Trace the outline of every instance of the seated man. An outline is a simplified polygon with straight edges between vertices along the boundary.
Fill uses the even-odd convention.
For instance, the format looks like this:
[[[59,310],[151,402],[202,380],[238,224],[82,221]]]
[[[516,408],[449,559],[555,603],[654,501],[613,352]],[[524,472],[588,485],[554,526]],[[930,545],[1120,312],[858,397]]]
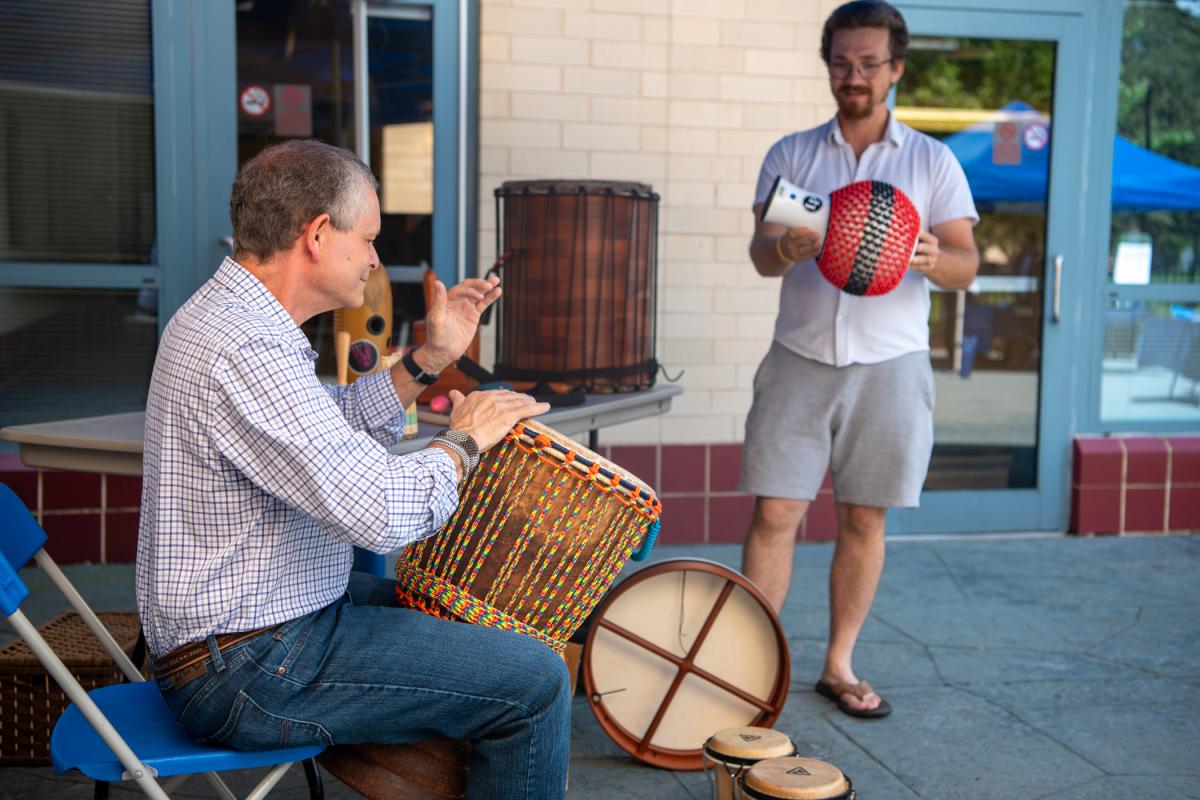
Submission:
[[[481,798],[551,798],[563,795],[568,754],[569,708],[567,669],[553,650],[527,636],[444,620],[396,606],[393,580],[351,572],[353,545],[384,554],[436,533],[456,508],[458,487],[483,451],[500,442],[515,422],[549,408],[513,391],[453,393],[449,429],[418,453],[395,457],[386,448],[400,437],[406,405],[423,389],[417,376],[437,373],[462,354],[475,333],[480,315],[499,295],[498,279],[466,281],[448,291],[439,281],[429,313],[427,341],[412,357],[346,387],[323,386],[315,376],[314,353],[299,325],[320,312],[363,304],[367,275],[380,265],[372,243],[381,226],[376,182],[365,164],[346,151],[313,141],[293,141],[267,149],[242,167],[230,198],[235,252],[171,319],[160,342],[147,403],[142,510],[137,559],[138,605],[161,691],[182,725],[198,739],[248,749],[321,743],[400,743],[439,734],[473,742],[469,794]]]

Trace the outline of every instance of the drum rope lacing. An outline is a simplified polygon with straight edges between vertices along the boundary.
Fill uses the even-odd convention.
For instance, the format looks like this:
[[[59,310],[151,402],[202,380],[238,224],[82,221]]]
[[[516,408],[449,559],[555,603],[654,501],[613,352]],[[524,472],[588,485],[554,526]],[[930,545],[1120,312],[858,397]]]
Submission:
[[[648,555],[658,534],[661,503],[655,495],[531,427],[519,423],[464,487],[463,502],[442,533],[407,548],[397,564],[397,593],[405,603],[428,613],[531,635],[561,654],[568,639],[595,605],[629,558]],[[528,489],[535,470],[523,469],[521,462],[530,455],[555,468],[483,600],[469,593],[519,497]],[[589,485],[622,506],[603,533],[601,541],[550,616],[542,622],[571,573],[576,569],[608,506],[607,502],[591,502],[581,516],[582,492]],[[536,531],[543,531],[545,539],[513,591],[507,591]],[[565,489],[569,513],[547,520],[547,508],[556,507]],[[637,554],[632,551],[637,537],[624,535],[646,525]],[[506,595],[505,607],[521,614],[521,619],[497,607]],[[510,479],[496,501],[497,492],[505,473]],[[565,542],[563,558],[551,566]],[[452,530],[461,533],[457,538],[445,535]],[[466,557],[472,545],[478,546],[474,554]]]

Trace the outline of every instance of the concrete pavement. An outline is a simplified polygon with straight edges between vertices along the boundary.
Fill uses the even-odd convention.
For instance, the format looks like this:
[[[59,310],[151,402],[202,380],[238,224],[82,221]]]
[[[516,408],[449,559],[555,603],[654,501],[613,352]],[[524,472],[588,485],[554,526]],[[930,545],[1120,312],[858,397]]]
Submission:
[[[811,690],[822,662],[827,612],[825,586],[832,545],[811,543],[797,548],[795,578],[782,617],[793,651],[792,690],[777,728],[791,736],[803,755],[829,760],[851,777],[865,800],[920,798],[927,800],[1170,798],[1200,797],[1200,536],[1099,538],[976,536],[940,539],[890,539],[884,579],[856,655],[856,671],[892,702],[896,711],[885,720],[852,720]],[[636,763],[605,737],[580,694],[574,701],[570,799],[708,799],[709,791],[703,773],[671,773]],[[90,797],[87,781],[55,778],[49,769],[0,768],[0,800]],[[98,609],[132,608],[132,569],[122,566],[77,566],[68,572]],[[659,547],[652,559],[699,556],[737,567],[741,555],[735,545]],[[302,776],[296,770],[272,797],[307,797]],[[327,777],[328,798],[357,797],[353,791]],[[191,781],[179,796],[211,796],[203,781]],[[57,612],[56,605],[36,601],[29,609],[43,620]],[[113,797],[138,796],[114,786]],[[38,585],[41,575],[28,569],[29,580]]]

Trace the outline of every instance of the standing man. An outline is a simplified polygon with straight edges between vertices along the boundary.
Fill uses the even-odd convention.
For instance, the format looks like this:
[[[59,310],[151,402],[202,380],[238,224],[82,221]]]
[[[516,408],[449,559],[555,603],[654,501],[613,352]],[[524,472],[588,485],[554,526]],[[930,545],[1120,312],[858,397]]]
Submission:
[[[747,419],[741,489],[757,497],[743,555],[743,569],[779,611],[783,606],[790,582],[796,530],[830,469],[837,507],[838,534],[829,581],[830,625],[827,655],[816,689],[850,716],[885,717],[892,707],[853,671],[852,651],[872,603],[884,563],[884,527],[887,507],[916,507],[931,455],[934,387],[928,352],[929,281],[950,291],[971,285],[979,260],[971,229],[978,219],[963,170],[947,147],[895,120],[887,106],[887,94],[903,75],[909,36],[902,15],[885,1],[862,0],[841,5],[826,21],[820,44],[838,114],[822,126],[783,137],[766,154],[757,184],[754,235],[748,251],[759,275],[783,278],[774,340],[754,379],[754,403]],[[923,223],[917,250],[904,280],[888,295],[865,298],[842,293],[823,278],[814,261],[819,252],[817,232],[760,221],[761,209],[777,174],[810,191],[827,193],[858,180],[880,180],[901,188],[916,205]]]
[[[496,280],[469,280],[449,290],[437,282],[424,346],[392,368],[341,388],[321,384],[314,373],[315,354],[299,325],[321,311],[362,305],[368,274],[380,266],[373,244],[381,225],[376,183],[368,168],[349,152],[313,141],[294,141],[266,149],[240,169],[231,194],[234,253],[171,319],[160,343],[147,401],[143,495],[136,570],[138,606],[160,691],[183,727],[200,740],[245,749],[362,742],[399,743],[438,734],[471,741],[470,798],[538,800],[563,796],[568,753],[569,707],[566,665],[549,647],[527,636],[440,619],[396,605],[395,581],[351,571],[353,545],[384,554],[436,533],[458,504],[458,488],[483,451],[499,442],[518,419],[548,411],[548,405],[514,392],[453,393],[450,425],[429,447],[407,456],[391,455],[386,448],[401,437],[406,408],[427,380],[460,356],[474,336],[481,312],[501,294]]]

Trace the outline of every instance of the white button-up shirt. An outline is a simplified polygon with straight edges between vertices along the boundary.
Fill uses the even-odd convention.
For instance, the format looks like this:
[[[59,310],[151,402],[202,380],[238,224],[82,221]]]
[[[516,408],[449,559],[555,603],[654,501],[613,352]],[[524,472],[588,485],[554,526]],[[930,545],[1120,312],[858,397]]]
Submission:
[[[136,569],[138,607],[149,648],[156,657],[212,634],[244,631],[281,623],[326,606],[345,592],[352,563],[352,545],[386,553],[438,531],[457,506],[457,472],[450,456],[437,448],[395,457],[385,449],[401,437],[405,413],[387,371],[362,378],[347,388],[321,384],[314,373],[316,355],[300,328],[262,283],[230,258],[170,320],[160,344],[149,389],[146,414],[143,492]]]
[[[755,205],[765,202],[775,177],[780,175],[802,188],[822,195],[859,180],[879,180],[897,186],[911,199],[920,215],[923,231],[947,221],[965,218],[977,223],[978,217],[962,167],[947,146],[890,117],[884,138],[868,147],[858,159],[846,141],[835,118],[818,127],[786,136],[768,150],[758,178]],[[775,332],[776,341],[801,356],[834,366],[879,362],[928,348],[929,288],[924,275],[911,270],[891,293],[875,297],[855,296],[839,291],[822,276],[814,260],[798,263],[783,276]]]

